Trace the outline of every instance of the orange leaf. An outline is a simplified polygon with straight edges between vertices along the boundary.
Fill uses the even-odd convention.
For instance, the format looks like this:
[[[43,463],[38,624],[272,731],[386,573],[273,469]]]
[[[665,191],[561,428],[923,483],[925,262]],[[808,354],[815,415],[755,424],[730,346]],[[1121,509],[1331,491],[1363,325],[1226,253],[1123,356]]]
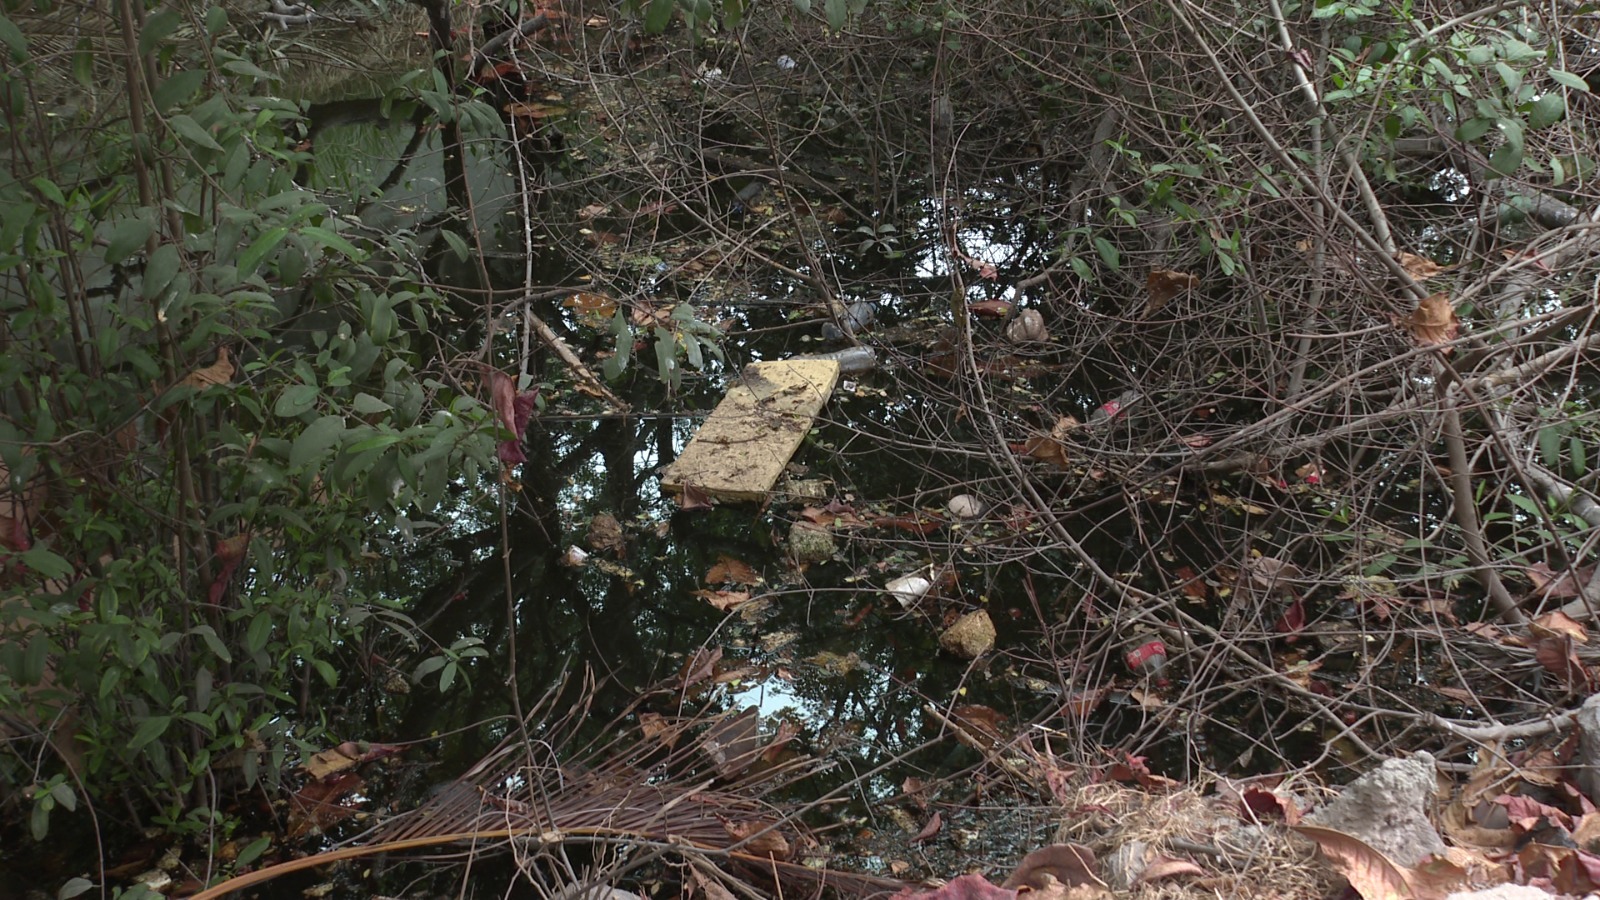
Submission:
[[[707,572],[705,584],[714,585],[729,582],[746,585],[756,585],[762,582],[761,576],[748,564],[725,555],[720,555],[717,563]]]
[[[1416,309],[1400,323],[1419,346],[1435,346],[1446,343],[1456,338],[1459,332],[1459,320],[1446,293],[1440,292],[1431,295],[1420,301]]]
[[[1408,274],[1417,281],[1424,281],[1445,271],[1447,267],[1442,267],[1429,258],[1401,251],[1397,256],[1398,261]]]

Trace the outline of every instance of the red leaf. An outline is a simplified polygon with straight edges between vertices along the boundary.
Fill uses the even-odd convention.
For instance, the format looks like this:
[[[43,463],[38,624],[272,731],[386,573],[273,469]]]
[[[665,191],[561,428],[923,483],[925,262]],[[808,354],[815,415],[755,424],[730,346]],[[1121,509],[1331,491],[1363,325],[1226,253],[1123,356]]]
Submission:
[[[908,887],[894,896],[891,900],[1016,900],[1017,891],[994,886],[980,875],[968,874],[952,880],[936,890],[922,891],[914,891]]]
[[[526,462],[527,458],[522,447],[526,429],[536,405],[539,390],[517,393],[513,379],[497,370],[490,374],[491,399],[498,421],[514,434],[514,438],[503,441],[497,449],[497,455],[504,464],[511,465]]]
[[[1296,635],[1303,630],[1306,624],[1306,616],[1303,602],[1300,598],[1296,598],[1275,623],[1274,629],[1277,633],[1291,636]]]

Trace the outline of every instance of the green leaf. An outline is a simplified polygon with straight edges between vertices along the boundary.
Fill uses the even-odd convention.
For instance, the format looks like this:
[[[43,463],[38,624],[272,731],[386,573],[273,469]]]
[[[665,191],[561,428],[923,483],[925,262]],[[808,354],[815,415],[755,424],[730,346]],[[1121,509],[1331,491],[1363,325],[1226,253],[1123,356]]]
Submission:
[[[205,128],[198,124],[193,118],[186,114],[178,114],[169,118],[168,123],[177,134],[190,143],[207,149],[220,152],[223,148],[216,141]]]
[[[1588,93],[1590,89],[1586,81],[1581,77],[1570,72],[1559,69],[1550,69],[1549,74],[1552,79],[1562,86],[1570,89]]]
[[[1098,236],[1093,239],[1093,243],[1098,253],[1107,266],[1115,271],[1120,269],[1120,255],[1116,247],[1104,238]]]
[[[241,279],[249,276],[266,255],[276,248],[287,237],[289,229],[282,225],[268,230],[254,240],[237,261],[237,271]]]
[[[136,214],[135,216],[121,221],[113,228],[109,237],[104,261],[111,266],[123,263],[134,253],[144,246],[148,239],[154,232],[154,219],[148,215]]]
[[[273,629],[273,621],[271,615],[267,612],[260,612],[252,620],[246,634],[246,650],[252,654],[258,653],[265,648],[271,636]]]
[[[1496,150],[1491,156],[1489,162],[1489,167],[1497,176],[1508,176],[1519,168],[1523,159],[1523,149],[1520,142],[1513,144],[1509,142]]]
[[[470,258],[471,252],[467,243],[461,236],[447,229],[441,229],[439,234],[451,248],[459,261],[464,262]]]
[[[57,900],[70,900],[94,888],[95,883],[86,878],[80,877],[71,878],[59,888],[57,894]]]
[[[676,5],[676,0],[652,0],[645,13],[644,26],[648,33],[658,34],[664,31],[670,20],[672,12]]]
[[[368,393],[360,392],[353,398],[352,405],[356,412],[365,415],[372,415],[392,410],[392,405]]]
[[[178,10],[172,7],[163,7],[146,18],[138,40],[138,54],[143,55],[148,54],[157,44],[172,34],[182,22],[182,17]]]
[[[1456,138],[1463,142],[1471,142],[1477,140],[1489,131],[1494,125],[1494,120],[1483,117],[1474,117],[1463,122],[1456,130]]]
[[[793,0],[793,6],[802,16],[810,16],[812,9],[812,4],[811,0]]]
[[[198,91],[205,81],[206,73],[205,69],[192,69],[176,72],[164,80],[153,92],[152,101],[157,109],[163,113],[188,100]]]
[[[271,836],[263,836],[244,847],[238,854],[235,860],[235,871],[251,864],[263,854],[271,845]]]
[[[205,25],[208,33],[214,36],[223,32],[227,27],[229,23],[227,12],[222,6],[213,4],[207,7],[205,19]]]
[[[170,244],[162,244],[152,253],[145,267],[142,294],[145,300],[152,300],[160,296],[171,283],[179,268],[181,261],[177,246]]]
[[[1586,444],[1575,434],[1569,441],[1569,450],[1571,461],[1571,471],[1575,478],[1582,478],[1588,474],[1586,459]]]
[[[190,633],[199,635],[214,655],[226,662],[232,662],[231,654],[226,646],[210,625],[200,625],[191,629]]]
[[[0,43],[4,43],[11,51],[13,62],[22,63],[26,61],[28,56],[28,47],[26,38],[14,23],[4,16],[0,14]]]
[[[30,182],[36,190],[50,202],[58,206],[66,205],[66,199],[60,188],[51,180],[41,176],[35,178]]]
[[[63,782],[52,786],[50,793],[58,805],[69,811],[76,811],[76,796],[70,785]]]
[[[167,730],[173,717],[169,715],[147,717],[142,720],[126,748],[130,751],[136,751],[160,738]]]
[[[444,667],[448,661],[444,656],[434,656],[423,660],[413,671],[413,680],[419,683],[429,674]]]
[[[455,661],[449,661],[443,668],[440,675],[439,684],[439,689],[441,693],[446,692],[453,682],[459,669],[459,664]]]
[[[336,687],[338,678],[337,673],[333,666],[325,660],[317,659],[312,661],[312,665],[315,670],[329,687]]]
[[[340,415],[326,415],[312,422],[295,440],[290,450],[289,463],[291,468],[301,468],[320,457],[340,439],[345,429],[345,418]]]
[[[285,388],[274,405],[274,413],[279,416],[289,418],[297,417],[313,408],[319,398],[319,390],[315,385],[295,384]]]
[[[75,571],[73,567],[66,559],[44,547],[36,546],[19,555],[20,561],[26,566],[46,579],[57,580],[69,578]]]
[[[1535,129],[1544,128],[1554,124],[1562,119],[1566,113],[1566,106],[1564,98],[1561,94],[1552,92],[1543,95],[1533,102],[1528,113],[1528,127]]]
[[[824,15],[831,30],[841,31],[846,23],[848,11],[844,0],[824,0]]]
[[[305,226],[300,230],[302,235],[315,241],[327,248],[333,248],[348,258],[358,261],[364,258],[364,254],[347,239],[328,229],[316,226]]]

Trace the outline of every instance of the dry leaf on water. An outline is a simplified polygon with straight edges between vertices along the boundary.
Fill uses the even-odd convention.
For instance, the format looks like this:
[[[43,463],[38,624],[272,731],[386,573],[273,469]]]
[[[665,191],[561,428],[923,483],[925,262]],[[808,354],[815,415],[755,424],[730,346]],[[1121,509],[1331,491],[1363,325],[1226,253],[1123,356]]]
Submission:
[[[1323,856],[1349,883],[1351,887],[1365,900],[1411,900],[1413,895],[1407,871],[1365,842],[1349,834],[1321,826],[1299,825],[1293,829],[1316,843]]]
[[[731,582],[744,585],[758,585],[762,579],[749,564],[722,554],[717,562],[708,572],[705,578],[705,583],[713,585]]]
[[[748,842],[738,849],[742,852],[757,856],[764,856],[779,860],[787,859],[790,853],[790,846],[787,840],[771,823],[758,820],[754,821],[735,822],[719,816],[726,832],[738,842]]]
[[[747,591],[707,590],[696,590],[690,594],[705,600],[720,611],[727,612],[743,604],[751,599],[751,594]]]
[[[1419,346],[1436,346],[1454,340],[1459,333],[1460,322],[1446,293],[1440,292],[1431,295],[1420,301],[1416,309],[1400,323]]]
[[[1177,296],[1185,291],[1199,287],[1199,277],[1193,274],[1169,270],[1156,269],[1151,271],[1147,277],[1147,302],[1144,310],[1146,314],[1156,312]]]

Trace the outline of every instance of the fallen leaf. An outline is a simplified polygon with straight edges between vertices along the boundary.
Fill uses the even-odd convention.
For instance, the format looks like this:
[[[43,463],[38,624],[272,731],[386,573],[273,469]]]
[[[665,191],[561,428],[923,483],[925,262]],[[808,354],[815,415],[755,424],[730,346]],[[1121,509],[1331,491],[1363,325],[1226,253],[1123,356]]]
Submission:
[[[690,594],[705,600],[720,611],[727,612],[750,600],[751,594],[747,591],[707,590],[696,590]]]
[[[1454,340],[1459,332],[1459,320],[1446,293],[1440,292],[1431,295],[1420,301],[1416,309],[1400,323],[1419,346],[1436,346]]]
[[[1559,610],[1541,616],[1529,625],[1530,633],[1537,637],[1556,636],[1569,637],[1577,643],[1587,643],[1587,632],[1583,625]]]
[[[606,318],[610,318],[615,312],[617,306],[616,301],[606,295],[590,292],[578,292],[569,296],[562,301],[562,306],[583,314]]]
[[[1297,825],[1293,829],[1316,843],[1323,856],[1349,883],[1351,887],[1365,900],[1409,900],[1413,896],[1407,871],[1378,851],[1354,836],[1332,829],[1319,826]]]
[[[538,389],[518,393],[514,379],[497,370],[490,372],[491,403],[499,423],[515,435],[498,444],[497,454],[502,463],[512,465],[526,462],[527,458],[522,446],[527,426],[537,406]]]
[[[504,105],[503,109],[510,118],[519,118],[537,120],[566,114],[569,110],[568,106],[561,104],[557,104],[533,102],[512,102]]]
[[[676,504],[681,509],[687,511],[712,508],[715,504],[709,494],[697,485],[685,484],[676,497]]]
[[[1273,791],[1257,786],[1248,786],[1240,795],[1241,803],[1251,818],[1266,821],[1280,821],[1287,825],[1293,826],[1300,822],[1301,813],[1292,798],[1282,797]]]
[[[616,518],[608,513],[599,513],[592,518],[588,528],[587,541],[591,548],[599,552],[612,551],[620,558],[625,547],[626,542],[622,527]]]
[[[1148,314],[1158,311],[1175,297],[1188,290],[1199,288],[1199,278],[1195,275],[1177,271],[1157,269],[1150,272],[1147,277],[1147,300],[1144,311]]]
[[[1135,884],[1147,884],[1168,879],[1185,876],[1203,876],[1207,873],[1197,864],[1189,860],[1165,857],[1158,857],[1155,861],[1151,862],[1137,878]]]
[[[714,673],[716,664],[721,660],[723,652],[721,647],[708,648],[700,647],[690,654],[680,672],[681,687],[687,688],[697,683],[711,678]]]
[[[1002,885],[1007,889],[1019,889],[1025,887],[1040,891],[1048,887],[1047,877],[1069,887],[1088,885],[1101,888],[1108,887],[1096,873],[1097,866],[1094,854],[1089,848],[1078,844],[1061,843],[1045,846],[1028,853]]]
[[[988,882],[981,874],[967,874],[951,880],[935,890],[915,891],[909,887],[894,895],[890,900],[1016,900],[1018,893],[1014,890],[998,887]]]
[[[1010,301],[1000,300],[985,300],[968,303],[967,307],[968,311],[979,318],[1001,319],[1009,317],[1016,305]]]
[[[1447,267],[1442,267],[1431,259],[1407,252],[1402,251],[1397,254],[1397,258],[1401,265],[1412,278],[1418,281],[1424,281],[1441,273],[1447,271]]]
[[[227,384],[231,379],[236,370],[230,358],[230,351],[226,346],[218,348],[216,361],[212,365],[192,371],[179,382],[179,386],[192,387],[198,389],[209,386]]]
[[[705,584],[712,585],[727,583],[734,583],[753,586],[761,583],[761,578],[749,564],[722,554],[716,563],[708,572],[705,578]]]
[[[735,822],[724,817],[718,816],[725,830],[735,841],[744,842],[741,851],[753,855],[770,857],[777,860],[787,859],[790,853],[790,846],[783,834],[774,827],[774,823],[758,820]]]
[[[1274,624],[1274,629],[1277,633],[1292,637],[1298,635],[1304,628],[1306,624],[1306,615],[1303,602],[1300,598],[1296,598]]]
[[[719,775],[725,778],[734,778],[746,771],[760,755],[761,747],[759,728],[760,718],[758,710],[754,707],[748,707],[737,715],[717,720],[700,737],[700,747],[716,768]]]
[[[931,839],[938,834],[942,827],[942,817],[939,811],[935,811],[930,819],[916,835],[909,842],[913,844],[921,843]]]
[[[291,839],[299,839],[315,832],[323,832],[339,822],[356,814],[359,810],[353,805],[345,805],[340,801],[364,787],[364,779],[352,772],[345,772],[310,782],[289,798],[288,834]]]
[[[304,767],[309,777],[319,780],[366,762],[377,760],[403,751],[404,747],[400,745],[346,741],[337,746],[313,754]]]

